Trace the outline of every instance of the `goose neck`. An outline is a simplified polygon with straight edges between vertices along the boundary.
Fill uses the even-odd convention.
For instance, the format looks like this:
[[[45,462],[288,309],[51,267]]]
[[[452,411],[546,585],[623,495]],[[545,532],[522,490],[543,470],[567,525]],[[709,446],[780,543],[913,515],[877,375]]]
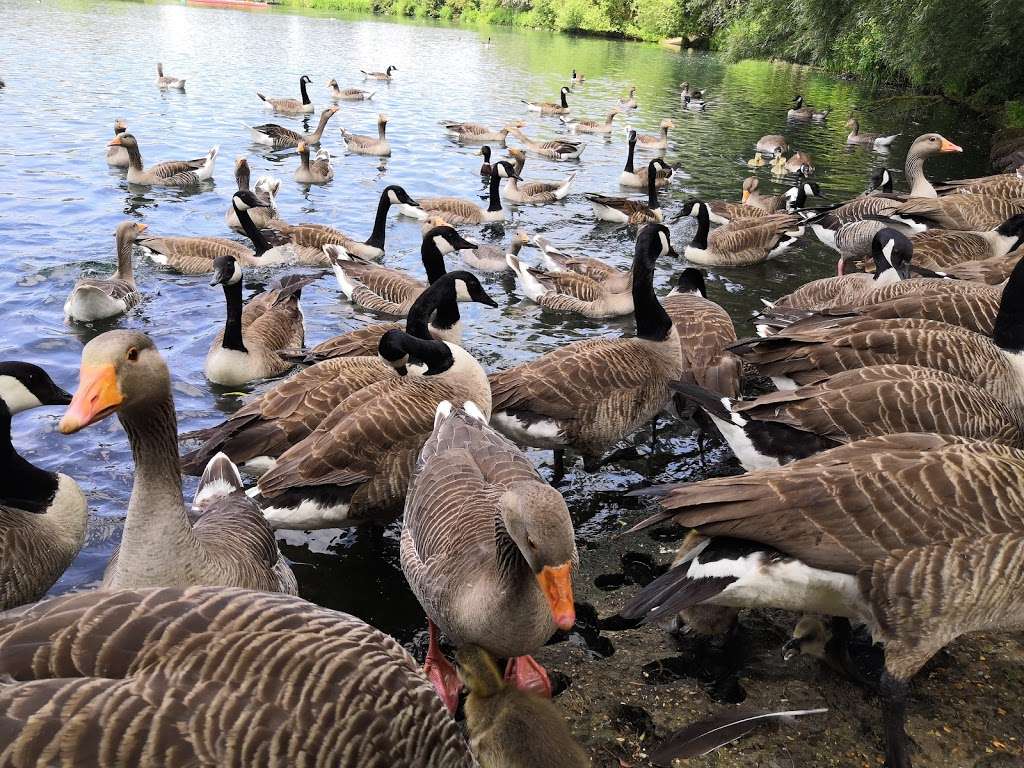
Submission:
[[[128,155],[130,168],[135,171],[139,172],[143,171],[143,163],[140,151],[137,144],[132,143],[123,145],[126,150]]]
[[[333,114],[325,110],[321,113],[316,130],[311,134],[307,135],[308,143],[315,143],[319,142],[328,121]]]
[[[925,175],[924,170],[925,153],[918,149],[912,147],[907,155],[905,163],[905,174],[911,185],[910,197],[924,197],[933,198],[937,197],[936,191]]]
[[[673,328],[671,319],[659,301],[655,293],[653,284],[655,259],[645,254],[639,254],[634,258],[633,267],[632,292],[634,304],[637,337],[654,341],[665,341]]]
[[[14,507],[37,513],[44,513],[57,490],[58,476],[35,466],[18,454],[11,441],[11,412],[4,401],[0,399],[0,469],[0,504],[9,504]]]
[[[489,188],[489,199],[488,212],[496,212],[502,209],[499,186],[500,180],[498,173],[492,171]]]
[[[708,245],[708,238],[710,230],[710,220],[706,205],[701,204],[696,217],[699,225],[691,242],[691,247],[701,250],[707,249]]]
[[[300,87],[302,103],[304,105],[309,105],[311,101],[308,95],[305,79],[300,79]]]
[[[250,191],[250,170],[247,163],[237,166],[235,173],[235,177],[238,191]]]
[[[380,142],[386,139],[386,122],[378,122],[378,134]]]
[[[260,231],[255,225],[246,209],[241,209],[236,205],[233,204],[238,220],[241,225],[243,230],[253,243],[256,254],[258,257],[270,249],[270,245]]]
[[[242,332],[242,317],[243,309],[242,280],[232,283],[223,284],[226,305],[226,318],[222,344],[223,348],[245,353],[247,350],[244,344]]]
[[[386,220],[391,204],[391,200],[388,191],[384,191],[381,195],[376,212],[372,231],[370,236],[365,242],[366,245],[377,248],[383,249],[385,244]]]
[[[626,163],[624,168],[624,172],[631,173],[635,173],[634,163],[635,149],[636,142],[631,140],[628,144],[628,151]]]
[[[432,238],[425,238],[421,246],[421,257],[429,283],[432,284],[446,274],[446,270],[443,256],[436,244]]]
[[[115,279],[122,280],[127,283],[133,288],[135,287],[132,259],[134,240],[130,231],[125,233],[120,234],[117,239],[117,269],[114,275]]]
[[[659,206],[657,187],[658,167],[651,163],[648,167],[647,189],[648,193],[648,207],[653,211],[658,210]]]
[[[428,330],[428,338],[424,339],[409,335],[404,336],[402,343],[402,348],[409,356],[411,360],[419,361],[427,365],[426,375],[438,375],[450,369],[454,363],[454,358],[448,346],[443,342],[430,339]]]

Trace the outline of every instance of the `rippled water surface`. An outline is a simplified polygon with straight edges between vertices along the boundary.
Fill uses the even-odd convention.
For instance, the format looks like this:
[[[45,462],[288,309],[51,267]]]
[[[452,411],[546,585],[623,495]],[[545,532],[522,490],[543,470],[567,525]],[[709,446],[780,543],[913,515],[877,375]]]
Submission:
[[[239,405],[239,396],[207,384],[202,371],[205,352],[224,318],[223,296],[203,278],[174,275],[147,261],[137,261],[136,274],[146,302],[111,326],[70,326],[62,319],[62,305],[77,276],[112,270],[114,229],[126,216],[144,221],[155,234],[232,236],[223,219],[234,187],[233,160],[245,154],[255,177],[269,173],[281,178],[280,211],[284,220],[326,222],[358,236],[368,236],[381,188],[398,182],[413,195],[453,194],[471,198],[483,193],[474,147],[462,147],[443,136],[440,119],[472,120],[497,127],[514,118],[527,119],[529,135],[546,138],[562,131],[560,121],[527,113],[520,99],[553,100],[575,66],[587,79],[569,97],[575,115],[599,118],[635,83],[640,107],[627,122],[650,133],[665,116],[676,120],[667,157],[690,175],[663,194],[670,219],[689,195],[736,199],[758,136],[783,132],[794,147],[811,152],[827,199],[840,200],[862,191],[873,167],[901,168],[909,141],[924,131],[939,130],[967,151],[928,162],[933,179],[984,173],[985,128],[947,106],[894,99],[801,67],[761,62],[728,65],[713,56],[676,52],[659,46],[501,29],[450,28],[368,19],[125,2],[0,2],[0,76],[8,86],[0,92],[0,240],[5,268],[0,280],[0,357],[41,363],[64,388],[75,389],[81,344],[110,327],[139,328],[153,337],[171,365],[181,431],[213,424]],[[74,475],[91,499],[88,545],[54,591],[63,591],[96,581],[117,541],[132,482],[131,454],[116,418],[67,438],[55,432],[60,409],[41,409],[16,418],[14,442],[30,461]],[[314,552],[297,538],[287,547],[306,597],[359,615],[406,640],[420,627],[420,614],[399,570],[394,532],[354,531],[336,537],[326,553]],[[625,266],[633,250],[626,230],[596,222],[581,192],[621,193],[616,182],[626,154],[623,119],[610,140],[588,136],[581,162],[557,163],[530,156],[524,177],[550,180],[578,170],[574,193],[561,205],[515,210],[506,226],[461,228],[468,237],[507,241],[515,227],[546,234],[560,245]],[[269,115],[255,93],[296,97],[300,74],[312,76],[311,96],[318,110],[328,104],[326,81],[361,86],[360,69],[381,69],[397,65],[395,82],[368,84],[378,92],[371,102],[345,103],[328,127],[324,144],[335,156],[336,178],[325,186],[304,187],[291,180],[298,159],[292,152],[271,153],[250,144],[246,125],[273,120],[296,129],[300,121]],[[490,276],[484,280],[501,309],[465,305],[466,345],[489,370],[504,367],[574,339],[629,330],[630,321],[583,321],[546,314],[518,297],[510,280]],[[619,492],[646,480],[690,477],[702,471],[688,430],[664,421],[653,462],[625,462],[595,475],[572,472],[565,489],[583,545],[597,546],[629,503]],[[834,269],[831,253],[807,239],[770,266],[710,272],[709,295],[729,309],[742,336],[761,297],[773,297]],[[133,188],[103,160],[115,118],[124,118],[148,163],[201,156],[214,144],[221,146],[215,181],[200,192]],[[308,342],[317,342],[371,319],[345,302],[330,274],[303,292]],[[378,110],[390,115],[391,159],[347,156],[337,128],[372,134]],[[420,273],[418,225],[394,218],[388,224],[386,263]],[[902,132],[888,157],[844,146],[846,116],[859,105],[863,131]],[[786,124],[785,108],[796,92],[835,113],[826,124]],[[678,85],[684,79],[710,92],[706,114],[681,111]],[[188,92],[160,92],[153,83],[158,59],[170,74],[188,78]],[[656,278],[664,291],[682,263],[665,263]],[[763,167],[759,173],[763,190],[782,191]],[[259,289],[269,275],[253,273],[246,284]],[[681,221],[674,232],[689,233],[691,220]]]

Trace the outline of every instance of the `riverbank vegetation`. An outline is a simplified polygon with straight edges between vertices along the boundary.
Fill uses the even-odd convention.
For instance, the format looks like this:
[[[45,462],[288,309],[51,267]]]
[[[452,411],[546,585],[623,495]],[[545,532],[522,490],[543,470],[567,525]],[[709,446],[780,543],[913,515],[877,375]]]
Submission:
[[[941,93],[980,109],[1005,103],[1024,95],[1024,75],[1016,33],[1020,5],[1008,0],[980,0],[968,5],[959,0],[704,0],[282,0],[287,4],[458,21],[469,24],[503,24],[564,32],[609,35],[646,40],[681,37],[684,45],[722,51],[731,58],[779,58],[820,67],[874,82],[912,86],[927,92]],[[1006,116],[1024,121],[1024,102],[1007,103]]]

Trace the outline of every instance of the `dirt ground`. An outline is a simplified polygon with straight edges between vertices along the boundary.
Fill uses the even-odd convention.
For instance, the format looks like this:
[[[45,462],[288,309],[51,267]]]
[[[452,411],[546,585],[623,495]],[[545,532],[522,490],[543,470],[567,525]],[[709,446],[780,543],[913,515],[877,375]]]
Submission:
[[[624,768],[651,765],[647,751],[682,726],[738,706],[765,711],[827,707],[830,711],[781,726],[762,726],[735,743],[700,758],[675,761],[675,766],[770,768],[833,766],[871,768],[883,765],[883,734],[877,698],[807,656],[783,662],[781,650],[797,618],[789,614],[748,611],[741,613],[739,633],[727,649],[684,634],[678,637],[652,625],[619,631],[602,629],[545,647],[536,657],[557,678],[564,674],[569,686],[556,697],[579,741],[590,751],[595,768]],[[936,656],[914,680],[907,729],[915,744],[914,766],[953,768],[1024,768],[1024,663],[1024,634],[963,638]],[[654,530],[658,540],[648,532],[608,539],[580,552],[581,566],[576,583],[576,603],[593,605],[599,620],[608,620],[638,588],[635,583],[652,578],[650,563],[667,564],[677,545],[671,532]],[[853,655],[858,666],[879,665],[881,655],[864,639]]]

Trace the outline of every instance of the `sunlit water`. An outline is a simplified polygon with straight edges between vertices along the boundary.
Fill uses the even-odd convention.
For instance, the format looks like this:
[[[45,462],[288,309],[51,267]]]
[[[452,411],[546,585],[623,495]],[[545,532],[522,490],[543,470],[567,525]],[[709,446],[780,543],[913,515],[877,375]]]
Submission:
[[[470,237],[506,241],[518,226],[577,251],[626,265],[633,247],[625,229],[596,223],[582,192],[621,193],[616,182],[626,155],[625,124],[653,133],[664,116],[676,120],[667,157],[690,175],[663,194],[670,219],[689,195],[736,199],[757,137],[782,131],[793,146],[811,153],[828,200],[840,200],[862,191],[873,167],[901,168],[908,143],[919,133],[936,129],[966,148],[965,155],[929,161],[932,178],[983,173],[986,129],[948,107],[910,107],[900,100],[862,114],[865,131],[902,132],[888,157],[844,146],[844,121],[852,109],[895,94],[875,94],[802,67],[759,62],[726,65],[713,56],[675,52],[652,45],[491,28],[480,30],[288,13],[110,2],[0,2],[0,75],[8,86],[0,92],[0,238],[5,269],[0,281],[0,357],[41,363],[65,388],[74,389],[82,343],[110,327],[136,328],[152,335],[171,366],[181,431],[213,424],[238,406],[239,397],[211,386],[203,377],[203,358],[225,315],[222,294],[204,279],[172,274],[147,261],[137,261],[136,276],[147,300],[128,316],[104,327],[67,326],[62,317],[63,302],[78,275],[112,270],[114,228],[127,216],[145,221],[153,233],[232,236],[222,220],[234,187],[233,158],[248,155],[254,178],[269,172],[284,181],[278,202],[284,220],[327,222],[357,236],[368,236],[380,189],[398,182],[413,195],[453,194],[473,198],[482,193],[475,147],[462,147],[443,136],[439,120],[472,120],[496,127],[522,117],[531,136],[546,137],[562,132],[560,121],[528,113],[520,99],[554,100],[574,67],[587,77],[569,98],[575,115],[599,118],[635,83],[640,110],[620,122],[610,140],[588,136],[581,162],[557,163],[530,156],[524,176],[552,180],[578,170],[574,193],[561,205],[516,210],[505,227],[462,228]],[[55,432],[60,409],[41,409],[15,419],[15,444],[30,461],[74,475],[89,496],[91,517],[88,545],[54,591],[95,583],[117,541],[134,469],[125,435],[113,418],[69,438]],[[288,545],[305,597],[354,612],[406,640],[421,627],[420,614],[397,565],[394,530],[382,538],[368,531],[346,532],[323,554]],[[393,83],[367,83],[377,94],[371,102],[345,103],[328,128],[324,144],[335,156],[336,178],[325,186],[304,187],[291,180],[298,159],[292,152],[271,153],[250,144],[246,125],[271,120],[297,128],[299,120],[270,116],[256,95],[296,96],[299,75],[310,74],[316,110],[328,105],[326,83],[362,85],[359,69],[383,69],[391,63],[399,68]],[[490,371],[530,358],[576,338],[628,331],[632,323],[584,321],[547,314],[520,299],[509,279],[484,279],[500,310],[465,304],[466,345]],[[689,430],[665,422],[653,464],[632,461],[591,476],[576,468],[564,488],[584,547],[596,547],[632,502],[619,493],[646,481],[698,476],[701,471]],[[710,271],[708,293],[730,311],[742,336],[751,331],[746,319],[762,297],[772,297],[833,270],[834,257],[808,239],[777,262],[762,267]],[[221,145],[215,183],[199,193],[129,188],[121,171],[108,169],[103,157],[115,118],[123,118],[137,137],[146,163],[201,156],[214,144]],[[345,302],[332,275],[327,274],[303,293],[308,342],[313,343],[372,319]],[[337,128],[372,134],[379,110],[389,114],[392,158],[346,156]],[[405,219],[389,221],[387,263],[420,273],[418,226]],[[795,93],[835,112],[826,124],[786,124],[785,108]],[[706,114],[681,111],[678,84],[685,79],[710,93]],[[158,59],[171,75],[188,77],[187,93],[160,92],[153,83]],[[659,264],[658,286],[664,292],[682,263]],[[761,168],[762,191],[784,190]],[[248,285],[259,288],[269,275],[249,274]]]

